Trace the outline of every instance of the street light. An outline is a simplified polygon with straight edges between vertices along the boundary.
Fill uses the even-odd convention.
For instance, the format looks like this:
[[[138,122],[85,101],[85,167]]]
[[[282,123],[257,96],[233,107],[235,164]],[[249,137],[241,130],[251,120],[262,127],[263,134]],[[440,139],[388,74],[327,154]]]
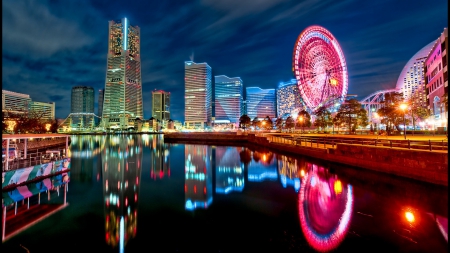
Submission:
[[[406,139],[406,125],[405,116],[406,112],[407,104],[402,103],[401,105],[400,103],[400,108],[403,112],[403,116],[404,128],[404,139]]]
[[[303,127],[303,116],[300,116],[299,119],[301,124],[302,130],[302,134],[304,130]]]

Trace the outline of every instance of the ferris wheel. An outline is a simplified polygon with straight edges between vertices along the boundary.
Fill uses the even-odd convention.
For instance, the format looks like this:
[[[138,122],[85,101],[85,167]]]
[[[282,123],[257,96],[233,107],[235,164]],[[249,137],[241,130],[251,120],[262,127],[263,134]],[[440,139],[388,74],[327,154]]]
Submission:
[[[347,93],[348,87],[348,76],[345,58],[338,42],[330,32],[321,26],[310,26],[303,31],[298,37],[294,47],[293,56],[293,71],[296,79],[300,94],[307,107],[312,111],[322,106],[329,108],[343,102]]]

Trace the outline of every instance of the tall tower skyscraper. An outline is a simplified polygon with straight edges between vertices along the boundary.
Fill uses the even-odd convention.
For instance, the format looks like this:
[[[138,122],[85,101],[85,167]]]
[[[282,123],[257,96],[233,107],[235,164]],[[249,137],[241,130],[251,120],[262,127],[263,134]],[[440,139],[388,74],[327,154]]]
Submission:
[[[152,117],[153,117],[161,121],[170,119],[170,92],[166,92],[161,90],[155,90],[157,91],[152,91]]]
[[[298,114],[301,110],[306,108],[303,105],[302,99],[299,92],[296,79],[292,79],[287,82],[281,82],[278,87],[276,91],[277,101],[277,117],[281,117],[286,118],[293,115]]]
[[[84,86],[76,86],[72,88],[71,97],[71,113],[94,113],[94,90],[92,87]],[[93,115],[82,115],[76,116],[72,115],[72,125],[76,125],[80,127],[85,127],[93,121]]]
[[[134,126],[134,118],[143,118],[142,80],[141,75],[140,44],[140,28],[129,24],[127,18],[123,18],[120,22],[109,21],[109,28],[107,66],[103,107],[102,119],[104,127],[114,129],[126,129]]]
[[[252,120],[256,117],[262,119],[268,116],[272,119],[276,117],[276,104],[275,89],[262,89],[258,87],[246,87],[246,96],[247,114]]]
[[[210,124],[212,115],[212,83],[211,85],[212,72],[211,67],[206,63],[196,63],[192,61],[186,61],[185,64],[185,126],[189,128],[203,128]]]
[[[98,107],[97,116],[101,117],[102,116],[103,108],[104,95],[105,89],[101,89],[99,90],[98,99]],[[98,121],[97,123],[99,123]]]
[[[236,77],[230,78],[224,75],[215,76],[215,122],[232,123],[239,123],[239,119],[242,114],[243,106],[243,83],[240,77]]]

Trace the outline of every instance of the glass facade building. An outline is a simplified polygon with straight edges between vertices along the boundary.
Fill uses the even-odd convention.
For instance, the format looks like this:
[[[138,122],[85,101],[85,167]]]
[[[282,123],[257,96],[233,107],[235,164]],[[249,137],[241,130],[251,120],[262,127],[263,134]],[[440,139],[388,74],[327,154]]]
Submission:
[[[297,84],[296,79],[292,79],[289,81],[280,83],[276,91],[277,99],[277,117],[282,117],[284,118],[290,115],[294,115],[299,113],[300,111],[304,109],[303,103],[299,91]]]
[[[98,94],[98,105],[97,116],[101,117],[103,110],[104,93],[105,89],[100,89]],[[97,118],[95,119],[99,121],[99,119]],[[96,122],[97,124],[100,122]]]
[[[129,24],[127,18],[123,18],[120,22],[109,21],[108,51],[107,58],[107,66],[102,116],[103,126],[107,128],[116,129],[126,129],[134,126],[134,118],[144,118],[143,111],[140,48],[140,28]]]
[[[94,113],[94,90],[92,87],[84,86],[76,86],[72,88],[71,97],[71,113]],[[83,127],[92,126],[94,118],[92,115],[71,115],[72,121],[71,125],[76,126]]]
[[[209,125],[211,121],[212,113],[212,71],[210,66],[206,63],[196,63],[192,61],[186,61],[185,64],[185,126],[188,128],[203,128]]]
[[[243,83],[240,77],[236,77],[230,78],[224,75],[215,76],[215,123],[239,123],[239,119],[242,114],[243,108]]]
[[[246,98],[247,114],[252,120],[256,117],[262,119],[268,116],[272,119],[276,117],[276,102],[275,89],[262,89],[258,87],[246,87]]]
[[[2,111],[5,112],[24,112],[24,113],[28,112],[28,111],[30,107],[31,99],[29,95],[10,91],[4,90],[2,90]]]
[[[38,116],[42,120],[54,120],[55,118],[55,102],[49,102],[51,103],[43,102],[31,101],[30,104],[30,112],[33,113]]]
[[[161,90],[156,90],[158,91],[152,91],[152,116],[162,122],[164,121],[168,121],[170,118],[170,92],[166,92]]]

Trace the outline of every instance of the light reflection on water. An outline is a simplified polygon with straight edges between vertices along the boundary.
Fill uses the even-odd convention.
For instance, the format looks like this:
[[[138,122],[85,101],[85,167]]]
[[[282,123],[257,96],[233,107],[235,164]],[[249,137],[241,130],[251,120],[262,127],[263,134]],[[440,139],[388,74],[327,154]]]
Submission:
[[[259,148],[164,143],[162,135],[111,135],[105,136],[73,136],[70,151],[72,160],[70,188],[102,188],[102,193],[88,203],[97,206],[101,201],[103,228],[93,229],[92,224],[79,230],[91,235],[86,240],[103,251],[120,252],[138,252],[141,247],[156,251],[186,251],[227,252],[264,250],[274,252],[354,251],[387,250],[426,252],[447,252],[446,229],[441,220],[446,221],[448,215],[446,191],[428,186],[335,165],[304,157],[283,155]],[[90,209],[85,202],[91,197],[76,189],[74,195],[69,191],[68,200],[73,208],[70,216],[67,210],[66,222],[70,223],[77,217],[96,215],[98,210]],[[26,234],[13,238],[3,246],[27,239]],[[98,231],[103,231],[102,242],[96,240]],[[37,224],[29,232],[38,232],[41,224]],[[69,232],[61,228],[60,237]],[[52,221],[50,216],[43,223]]]

